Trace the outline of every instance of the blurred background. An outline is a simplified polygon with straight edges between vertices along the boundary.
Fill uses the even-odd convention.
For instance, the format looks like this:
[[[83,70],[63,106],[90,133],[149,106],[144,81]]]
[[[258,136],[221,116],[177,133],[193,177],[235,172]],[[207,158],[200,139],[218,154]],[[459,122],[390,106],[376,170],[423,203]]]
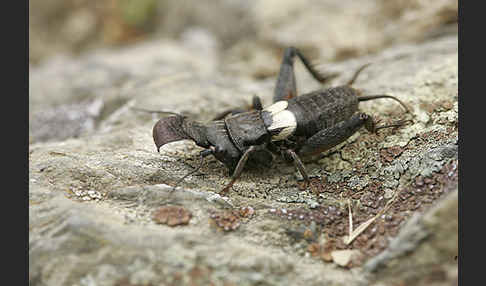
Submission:
[[[287,46],[297,46],[312,57],[332,62],[376,52],[395,43],[419,42],[448,33],[457,33],[458,2],[453,0],[365,0],[361,1],[345,0],[305,0],[301,1],[283,0],[264,0],[247,1],[225,0],[202,1],[188,0],[170,1],[158,0],[29,0],[29,65],[36,65],[55,55],[64,54],[75,56],[100,47],[121,47],[162,38],[216,50],[221,64],[235,71],[259,64],[261,57],[275,57],[276,64],[268,68],[260,67],[254,77],[264,77],[276,73],[282,49]]]
[[[219,99],[225,109],[244,103],[235,100],[233,95],[223,100],[220,91],[210,90],[220,85],[228,86],[224,90],[241,89],[250,94],[269,95],[279,70],[284,47],[296,46],[319,68],[326,70],[333,67],[327,64],[370,56],[397,44],[420,44],[449,34],[458,35],[458,2],[454,0],[301,0],[264,0],[247,1],[225,0],[202,1],[188,0],[170,1],[160,0],[29,0],[29,78],[30,142],[67,138],[92,129],[116,109],[136,97],[139,105],[162,109],[166,108],[180,112],[200,116],[202,120],[211,114],[209,107],[215,107]],[[171,94],[166,85],[158,84],[156,88],[147,83],[157,78],[167,78],[176,74],[190,72],[194,77],[175,89],[171,101],[161,100],[161,96]],[[207,90],[195,87],[199,95],[198,111],[184,103],[191,99],[179,96],[182,91],[188,96],[196,92],[188,89],[200,76],[200,82],[208,85]],[[297,65],[295,71],[302,87],[301,92],[311,91],[319,86],[301,66]],[[145,86],[146,90],[129,91],[131,86]],[[141,94],[147,94],[146,101],[142,100]]]

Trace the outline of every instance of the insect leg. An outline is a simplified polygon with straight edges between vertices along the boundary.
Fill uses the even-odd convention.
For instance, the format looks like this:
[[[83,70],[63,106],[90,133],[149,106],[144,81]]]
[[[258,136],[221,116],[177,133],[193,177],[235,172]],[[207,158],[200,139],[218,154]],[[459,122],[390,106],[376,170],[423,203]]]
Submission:
[[[257,150],[257,146],[250,146],[244,153],[238,162],[238,163],[232,176],[231,180],[223,189],[220,193],[220,194],[224,194],[228,192],[235,182],[240,176],[247,161],[249,157],[250,153],[255,152],[253,151]]]
[[[401,120],[395,122],[391,124],[385,125],[376,125],[376,123],[371,116],[368,116],[368,117],[366,120],[364,125],[367,130],[371,133],[373,133],[377,134],[378,130],[386,128],[397,127],[403,126],[404,125],[408,122],[413,122],[413,121],[409,119]]]
[[[317,154],[325,151],[343,142],[357,131],[363,126],[370,132],[376,134],[379,129],[402,126],[407,122],[412,120],[401,120],[389,125],[385,125],[377,126],[375,122],[371,116],[364,113],[357,113],[349,119],[345,121],[342,121],[332,127],[321,130],[305,141],[301,148],[298,150],[298,154],[304,156]]]
[[[285,152],[291,156],[293,160],[294,165],[295,165],[303,177],[306,183],[306,186],[310,184],[310,181],[307,173],[305,169],[304,165],[297,154],[292,150],[290,149],[285,150]]]
[[[337,76],[338,75],[334,73],[325,75],[316,70],[315,68],[310,62],[297,48],[293,47],[289,47],[285,50],[280,69],[276,86],[274,92],[273,103],[282,100],[287,100],[296,96],[297,96],[297,92],[295,76],[293,62],[294,64],[294,57],[297,56],[302,62],[307,69],[316,80],[322,83],[324,83]]]
[[[304,156],[310,155],[314,155],[325,151],[343,142],[352,135],[368,121],[371,117],[366,114],[362,113],[356,113],[349,119],[338,123],[331,127],[321,130],[306,140],[302,146],[298,151],[298,154]]]

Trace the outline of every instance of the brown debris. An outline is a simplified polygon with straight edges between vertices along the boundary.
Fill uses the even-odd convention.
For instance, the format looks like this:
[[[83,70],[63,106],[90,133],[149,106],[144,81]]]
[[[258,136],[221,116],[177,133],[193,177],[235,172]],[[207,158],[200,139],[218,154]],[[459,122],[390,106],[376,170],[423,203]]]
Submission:
[[[323,261],[328,262],[332,262],[333,259],[330,252],[334,250],[336,246],[334,245],[333,240],[328,240],[321,249],[320,257]]]
[[[170,226],[183,225],[187,225],[192,217],[191,212],[180,206],[163,206],[156,210],[153,215],[152,218],[156,223],[161,224],[166,224]]]
[[[332,262],[333,259],[331,255],[332,247],[329,247],[329,244],[322,245],[318,243],[311,243],[310,245],[309,243],[307,250],[311,255],[312,257],[316,257],[326,262]]]
[[[321,254],[321,245],[317,243],[312,243],[308,245],[307,250],[313,257],[318,256]]]
[[[215,225],[221,229],[225,231],[231,231],[237,229],[240,225],[241,224],[239,212],[234,210],[232,211],[225,211],[218,213],[211,213],[210,218]]]
[[[240,217],[245,218],[250,218],[255,214],[255,210],[250,206],[245,206],[247,207],[242,207],[239,209],[239,213]]]
[[[210,215],[211,223],[215,225],[219,228],[225,231],[229,231],[236,230],[240,225],[243,221],[251,219],[255,215],[255,211],[250,205],[245,207],[241,207],[237,209],[221,211],[222,212],[213,211]]]
[[[334,261],[331,255],[334,250],[355,249],[360,250],[360,255],[348,264],[347,268],[359,266],[368,258],[378,254],[388,246],[390,239],[398,234],[400,227],[414,212],[426,210],[438,199],[448,192],[447,185],[458,181],[458,160],[454,159],[444,165],[441,170],[427,177],[419,176],[413,178],[411,184],[398,189],[394,203],[390,207],[388,211],[377,216],[374,222],[348,245],[343,242],[343,238],[349,234],[349,213],[343,208],[330,205],[322,205],[312,210],[300,208],[292,209],[284,208],[270,209],[268,213],[289,221],[300,222],[306,225],[313,220],[326,236],[326,244],[310,243],[307,248],[311,256],[326,262]],[[386,196],[382,181],[378,179],[371,181],[363,190],[356,192],[346,188],[345,182],[338,182],[321,186],[322,193],[343,199],[351,198],[354,205],[353,212],[353,224],[354,228],[358,227],[380,212],[392,198]],[[391,156],[399,156],[403,150],[399,148],[388,148],[387,153]],[[354,203],[359,200],[359,204]]]
[[[390,162],[392,161],[401,154],[404,150],[404,149],[399,146],[391,146],[393,147],[385,148],[384,148],[380,150],[380,154],[384,162]]]
[[[314,237],[314,235],[311,229],[310,228],[306,228],[303,234],[304,239],[308,240],[312,240]]]

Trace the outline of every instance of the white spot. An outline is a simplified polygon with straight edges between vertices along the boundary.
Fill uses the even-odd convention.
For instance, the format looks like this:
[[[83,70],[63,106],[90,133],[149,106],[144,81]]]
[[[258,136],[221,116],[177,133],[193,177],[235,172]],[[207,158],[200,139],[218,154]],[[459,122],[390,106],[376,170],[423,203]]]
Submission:
[[[285,110],[272,115],[272,124],[266,129],[269,131],[280,130],[280,132],[271,137],[273,141],[277,141],[285,139],[294,133],[297,125],[296,119],[293,113],[287,110]]]
[[[288,106],[288,101],[279,101],[263,110],[271,113],[272,119],[272,124],[269,126],[267,126],[267,130],[271,132],[271,131],[280,130],[280,132],[271,137],[273,141],[277,141],[285,139],[291,135],[292,135],[296,128],[297,124],[296,119],[294,115],[291,111],[285,110]]]
[[[271,105],[264,109],[264,110],[269,112],[273,115],[286,109],[288,105],[288,102],[286,101],[279,101]]]

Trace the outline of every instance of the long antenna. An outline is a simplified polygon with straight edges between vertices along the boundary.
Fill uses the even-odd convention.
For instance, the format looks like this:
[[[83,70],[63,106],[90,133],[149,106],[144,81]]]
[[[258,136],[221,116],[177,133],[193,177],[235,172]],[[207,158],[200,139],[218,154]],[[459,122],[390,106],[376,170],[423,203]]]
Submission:
[[[138,111],[150,113],[156,113],[170,115],[180,115],[180,114],[173,112],[168,111],[152,110],[141,108],[135,107],[131,107],[131,109]]]
[[[401,101],[397,98],[393,96],[384,94],[380,94],[382,95],[373,95],[359,96],[358,99],[360,101],[365,101],[377,99],[382,98],[387,98],[392,99],[396,101],[401,104],[404,109],[405,109],[407,113],[411,113],[410,112],[407,106]]]
[[[351,79],[345,84],[349,86],[350,86],[354,83],[358,76],[362,71],[363,70],[371,64],[372,63],[368,63],[366,64],[365,64],[359,68],[358,69],[353,75]]]

